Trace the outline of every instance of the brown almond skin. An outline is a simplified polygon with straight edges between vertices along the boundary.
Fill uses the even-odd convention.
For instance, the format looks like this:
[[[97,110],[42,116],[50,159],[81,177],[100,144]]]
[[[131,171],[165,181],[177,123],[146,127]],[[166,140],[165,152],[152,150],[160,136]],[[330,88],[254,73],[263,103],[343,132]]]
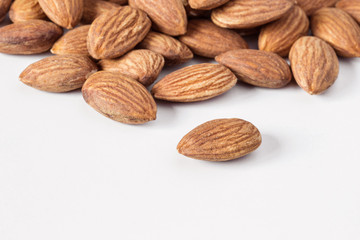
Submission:
[[[9,18],[10,18],[12,22],[16,22],[25,21],[36,19],[46,19],[46,16],[39,4],[37,0],[15,0],[11,6],[9,13]]]
[[[360,1],[356,0],[341,0],[336,3],[336,8],[337,8],[341,9],[346,12],[350,15],[359,23],[360,23]]]
[[[82,18],[81,22],[85,24],[90,24],[99,16],[103,13],[118,7],[120,7],[118,4],[111,2],[99,0],[84,0],[84,9]]]
[[[352,17],[342,10],[337,8],[322,8],[314,13],[311,18],[311,28],[313,35],[324,40],[332,46],[336,51],[338,55],[345,57],[360,57],[360,28],[359,26]]]
[[[195,102],[210,99],[222,94],[229,90],[236,84],[237,80],[236,76],[227,68],[218,64],[204,63],[186,67],[176,71],[166,76],[154,85],[152,92],[155,98],[168,101],[177,102]]]
[[[321,8],[327,7],[331,7],[335,5],[335,3],[339,0],[296,0],[298,5],[306,12],[306,14],[310,16],[311,15],[317,10]]]
[[[232,0],[218,8],[213,10],[211,16],[212,21],[217,25],[224,28],[236,28],[234,29],[251,28],[256,27],[270,22],[278,19],[285,15],[294,5],[293,1],[289,0]]]
[[[174,38],[164,34],[156,32],[149,32],[145,39],[137,46],[143,49],[147,49],[162,55],[165,59],[166,65],[170,66],[184,63],[190,60],[194,57],[192,51],[184,44],[178,40]]]
[[[185,9],[182,0],[129,0],[129,5],[134,8],[140,9],[147,13],[152,20],[154,29],[163,33],[167,34],[171,36],[176,36],[181,35],[186,33],[187,23],[187,18]]]
[[[162,55],[156,53],[145,49],[139,50],[133,50],[120,58],[121,59],[110,59],[100,60],[99,64],[103,70],[108,71],[118,72],[129,77],[138,81],[145,86],[151,85],[157,78],[163,68],[165,61]]]
[[[240,50],[234,50],[221,54],[214,59],[221,64],[231,69],[240,80],[254,86],[262,87],[267,88],[281,88],[287,85],[291,81],[292,77],[291,72],[289,66],[285,60],[275,53],[258,50],[248,49]]]
[[[83,5],[84,0],[38,0],[41,7],[49,19],[58,25],[67,29],[71,29],[75,27],[80,21],[82,17],[83,12],[84,4]]]
[[[30,21],[19,22],[8,25],[0,28],[0,52],[10,54],[35,54],[44,52],[48,51],[56,40],[62,35],[63,31],[61,28],[50,22],[41,20],[28,20]]]
[[[138,43],[142,41],[150,30],[151,26],[151,21],[144,12],[132,8],[128,6],[122,7],[106,12],[96,19],[91,25],[88,35],[87,43],[89,52],[92,57],[96,59],[108,59],[120,57],[135,47]]]
[[[89,56],[89,53],[87,47],[87,38],[90,27],[90,25],[84,25],[79,27],[78,27],[69,31],[65,34],[57,41],[55,43],[51,49],[52,54],[65,55],[84,55]]]
[[[303,36],[307,35],[309,31],[309,21],[307,16],[305,12],[299,7],[295,6],[290,12],[278,20],[277,20],[262,27],[258,42],[259,49],[276,53],[283,57],[287,57],[291,47],[296,40]]]
[[[234,118],[232,119],[218,119],[206,122],[197,127],[184,136],[177,146],[177,150],[181,154],[194,159],[210,161],[227,161],[236,159],[244,156],[256,150],[261,145],[262,139],[260,132],[253,124],[244,120]]]
[[[189,0],[189,4],[191,8],[201,10],[210,10],[218,7],[225,4],[226,3],[230,1],[228,0]]]
[[[298,40],[295,43],[292,47],[289,56],[293,74],[296,81],[300,87],[310,94],[320,94],[333,85],[338,76],[339,70],[339,61],[333,48],[324,41],[315,37],[303,37]]]
[[[12,2],[12,0],[0,0],[0,22],[4,19],[9,10],[10,6]]]
[[[27,85],[40,90],[50,92],[66,92],[81,88],[88,76],[97,71],[97,65],[86,56],[64,55],[57,55],[45,58],[28,66],[20,75],[20,80]]]
[[[106,1],[114,3],[121,5],[124,5],[128,3],[128,0],[106,0]]]
[[[237,49],[244,49],[248,48],[246,41],[236,32],[228,29],[224,29],[217,26],[208,20],[200,19],[194,19],[189,21],[187,33],[184,35],[179,37],[179,40],[188,46],[192,51],[194,53],[200,56],[211,58],[213,58],[218,55],[227,51]]]
[[[82,89],[83,96],[86,102],[97,111],[107,117],[116,121],[128,124],[142,124],[156,119],[156,115],[157,109],[156,104],[153,98],[146,88],[138,82],[125,76],[114,72],[100,71],[90,76],[84,85]]]

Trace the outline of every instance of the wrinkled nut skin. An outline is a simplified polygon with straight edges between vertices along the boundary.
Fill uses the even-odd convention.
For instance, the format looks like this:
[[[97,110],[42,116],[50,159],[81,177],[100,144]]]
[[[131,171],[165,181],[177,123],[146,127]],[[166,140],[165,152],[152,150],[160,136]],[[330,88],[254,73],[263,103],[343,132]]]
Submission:
[[[111,2],[100,0],[84,0],[84,7],[83,14],[81,22],[85,24],[90,24],[98,17],[103,13],[114,9],[115,8],[116,8],[121,6],[113,2]]]
[[[55,41],[62,35],[63,31],[61,28],[50,22],[41,20],[30,20],[28,21],[18,22],[0,28],[0,52],[10,54],[33,54],[42,53],[48,51],[52,46]]]
[[[64,55],[57,55],[45,58],[28,66],[20,75],[20,80],[27,85],[43,91],[54,92],[67,92],[81,88],[88,76],[97,71],[97,65],[86,56]]]
[[[201,10],[210,10],[218,7],[230,1],[228,0],[189,0],[189,4],[191,8]]]
[[[321,8],[327,7],[331,7],[335,5],[335,3],[339,0],[296,0],[297,4],[306,12],[306,14],[310,16],[311,15],[317,10]]]
[[[11,6],[9,13],[9,18],[10,18],[12,22],[17,22],[30,20],[39,19],[46,19],[46,15],[45,14],[41,8],[38,2],[38,0],[15,0]]]
[[[209,121],[195,128],[182,138],[177,147],[179,153],[193,159],[212,161],[227,161],[236,159],[244,156],[256,150],[261,145],[262,139],[259,130],[251,123],[241,119],[220,119]]]
[[[216,57],[215,60],[220,63],[232,70],[239,79],[240,80],[254,86],[262,87],[267,88],[280,88],[284,87],[291,81],[292,77],[290,68],[286,61],[278,55],[274,53],[259,50],[247,49],[241,49],[237,50],[233,50],[222,54]]]
[[[187,33],[184,35],[179,37],[179,40],[188,46],[192,51],[194,53],[200,56],[211,58],[213,58],[218,55],[227,51],[237,49],[243,49],[248,48],[246,41],[236,32],[228,29],[224,29],[217,26],[210,21],[202,19],[194,19],[189,21]]]
[[[342,9],[342,10],[346,12],[350,15],[360,24],[360,1],[356,0],[341,0],[336,3],[336,8]]]
[[[332,86],[338,77],[339,69],[339,62],[336,54],[332,47],[322,40],[315,37],[303,37],[298,40],[295,43],[292,47],[290,52],[289,57],[293,74],[296,81],[300,87],[310,94],[320,94]]]
[[[12,2],[12,0],[0,0],[0,23],[3,20],[8,12],[9,9]]]
[[[156,113],[157,109],[156,104],[153,98],[146,88],[138,82],[125,76],[114,72],[100,71],[90,76],[82,88],[83,97],[86,102],[97,111],[107,117],[116,121],[128,124],[142,124],[156,119]]]

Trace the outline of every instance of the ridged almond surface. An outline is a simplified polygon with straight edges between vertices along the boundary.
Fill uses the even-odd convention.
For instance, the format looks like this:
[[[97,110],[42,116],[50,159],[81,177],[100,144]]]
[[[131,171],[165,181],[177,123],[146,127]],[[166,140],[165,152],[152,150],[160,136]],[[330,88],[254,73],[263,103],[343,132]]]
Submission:
[[[8,25],[0,28],[0,52],[10,54],[35,54],[45,52],[49,50],[52,46],[55,41],[62,35],[63,31],[60,27],[50,22],[41,20],[28,20],[30,21],[19,22]]]
[[[108,71],[118,72],[122,74],[130,77],[140,82],[145,86],[151,85],[157,78],[163,68],[165,62],[163,56],[154,52],[144,49],[139,50],[134,50],[121,57],[120,59],[110,59],[100,60],[99,64],[103,70]]]
[[[177,147],[179,153],[191,158],[210,161],[227,161],[236,159],[244,156],[256,150],[261,145],[262,139],[260,132],[253,124],[244,120],[235,118],[231,119],[218,119],[206,122],[195,128],[182,138]]]
[[[189,20],[187,33],[184,35],[179,37],[179,40],[187,45],[192,51],[194,53],[200,56],[212,58],[222,53],[226,52],[230,50],[248,48],[248,46],[244,39],[236,32],[228,29],[221,28],[211,22],[212,21],[201,19]]]
[[[0,0],[0,21],[2,21],[5,17],[9,10],[10,6],[12,2],[12,0]]]
[[[128,0],[106,0],[106,1],[118,4],[123,5],[127,4],[128,2]]]
[[[314,13],[311,18],[311,28],[313,35],[322,39],[329,43],[336,51],[340,56],[347,57],[360,57],[360,27],[351,16],[342,10],[337,8],[322,8]]]
[[[57,55],[45,58],[28,66],[20,75],[20,80],[24,83],[39,90],[51,92],[66,92],[81,88],[89,75],[97,71],[97,66],[89,58],[85,56],[63,55]]]
[[[78,27],[69,31],[65,34],[57,41],[56,41],[51,50],[52,54],[66,55],[70,54],[75,55],[89,55],[89,53],[87,47],[87,38],[90,27],[90,25],[84,25],[79,27]]]
[[[311,15],[317,10],[321,8],[334,6],[335,4],[338,0],[296,0],[298,5],[305,11],[307,15]]]
[[[58,25],[68,29],[74,28],[80,21],[82,17],[83,12],[84,0],[38,0],[41,7],[47,16],[51,20]]]
[[[186,33],[187,23],[187,18],[185,9],[182,0],[129,0],[129,5],[135,8],[140,9],[146,12],[152,20],[154,28],[159,31],[172,36],[176,36],[181,35]]]
[[[295,6],[291,11],[280,19],[266,25],[261,29],[261,31],[258,42],[259,49],[276,53],[283,57],[287,57],[291,47],[296,40],[303,36],[307,35],[309,31],[309,21],[307,16],[305,12],[299,7]]]
[[[10,18],[12,22],[27,21],[27,20],[40,19],[46,19],[46,16],[39,4],[37,0],[15,0],[11,6],[9,13],[9,18]]]
[[[167,35],[156,32],[149,32],[145,39],[137,46],[140,48],[147,49],[162,55],[165,59],[166,65],[174,65],[183,63],[188,61],[194,57],[190,49],[184,44],[178,40],[174,38]]]
[[[118,4],[111,2],[99,0],[84,0],[84,9],[82,19],[82,23],[89,24],[90,24],[99,16],[103,13],[107,11],[112,10],[115,8],[120,7]]]
[[[216,57],[216,61],[231,69],[240,80],[249,84],[260,87],[271,88],[280,88],[285,86],[291,81],[292,77],[291,72],[289,66],[285,60],[275,53],[258,50],[249,49],[239,50],[235,50],[224,53]]]
[[[153,86],[152,92],[155,98],[175,102],[193,102],[206,100],[217,96],[224,93],[232,88],[236,84],[237,80],[236,76],[227,68],[218,64],[204,63],[186,67],[176,71],[166,76]]]
[[[156,115],[157,109],[156,104],[153,98],[146,88],[138,82],[121,74],[104,71],[100,71],[89,77],[82,89],[83,96],[86,102],[97,111],[107,117],[116,121],[129,124],[142,124],[156,119]]]
[[[241,29],[242,28],[251,28],[259,26],[270,22],[276,20],[280,18],[288,12],[294,5],[293,0],[233,0],[220,7],[212,11],[211,18],[214,23],[220,27]]]
[[[336,3],[336,7],[341,9],[349,14],[359,23],[360,23],[360,1],[358,0],[341,0]]]
[[[91,25],[88,36],[87,43],[90,55],[96,59],[118,58],[134,48],[138,43],[142,41],[149,31],[151,26],[151,21],[144,12],[132,8],[128,6],[125,6],[106,12],[97,18],[95,20]]]
[[[189,4],[191,8],[195,9],[204,10],[210,10],[218,7],[230,1],[228,0],[189,0]]]
[[[315,37],[303,37],[298,40],[295,43],[292,47],[290,52],[289,57],[293,74],[296,81],[300,87],[310,94],[319,94],[323,92],[333,85],[333,84],[337,78],[339,71],[339,61],[333,48],[324,41]]]

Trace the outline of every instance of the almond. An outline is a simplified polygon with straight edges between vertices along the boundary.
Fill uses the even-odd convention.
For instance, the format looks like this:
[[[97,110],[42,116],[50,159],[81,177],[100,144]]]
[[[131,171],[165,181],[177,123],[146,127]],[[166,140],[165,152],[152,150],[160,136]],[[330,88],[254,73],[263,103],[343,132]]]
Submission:
[[[51,92],[66,92],[81,88],[88,76],[97,70],[97,66],[89,58],[85,56],[63,55],[58,55],[45,58],[28,66],[20,75],[20,80],[24,83],[39,90]]]
[[[204,10],[210,10],[218,7],[230,1],[228,0],[189,0],[189,4],[191,8],[195,9]]]
[[[83,96],[86,102],[97,111],[109,118],[123,123],[132,124],[142,124],[156,119],[156,113],[157,109],[155,101],[145,87],[138,82],[132,79],[117,73],[104,71],[100,71],[89,77],[82,89]]]
[[[200,160],[215,161],[227,161],[236,159],[244,156],[256,150],[261,145],[262,139],[260,132],[253,124],[244,120],[234,118],[232,119],[218,119],[206,122],[207,123],[202,124],[191,131],[182,138],[177,147],[178,152],[188,157]]]
[[[294,77],[299,86],[310,94],[320,94],[329,88],[336,81],[339,71],[339,62],[335,52],[330,45],[318,38],[314,37],[301,37],[292,47],[289,56]]]
[[[99,64],[103,70],[107,71],[111,71],[118,72],[129,77],[138,81],[145,86],[151,85],[156,79],[160,73],[164,65],[164,59],[162,55],[156,53],[149,50],[134,50],[119,58],[121,59],[110,59],[100,60]]]
[[[248,46],[244,39],[237,33],[233,31],[228,29],[224,29],[217,26],[210,21],[201,19],[196,19],[189,21],[187,33],[179,38],[181,42],[185,43],[194,53],[200,56],[212,58],[224,52],[235,49],[239,49],[248,48]]]
[[[314,13],[311,18],[311,29],[313,34],[329,43],[336,51],[340,56],[347,57],[360,57],[360,28],[359,26],[352,17],[342,10],[335,8],[322,8]]]
[[[89,24],[90,24],[99,16],[103,13],[113,9],[116,8],[121,7],[117,4],[112,2],[110,2],[99,0],[84,0],[84,9],[82,19],[82,23]]]
[[[176,36],[180,35],[185,34],[187,26],[187,18],[185,9],[182,0],[129,0],[129,5],[135,8],[140,9],[146,12],[152,20],[154,28],[159,31],[172,36]]]
[[[204,63],[186,67],[176,71],[166,76],[154,85],[152,92],[155,98],[175,102],[193,102],[206,100],[217,96],[224,93],[232,88],[236,84],[237,80],[234,74],[227,68],[218,64]]]
[[[45,14],[41,8],[38,2],[38,0],[15,0],[11,6],[9,13],[9,18],[10,18],[12,22],[27,21],[27,20],[40,19],[46,19],[46,15]]]
[[[188,61],[193,58],[193,54],[187,46],[176,39],[167,35],[155,32],[149,32],[145,38],[138,46],[139,48],[148,49],[152,51],[162,55],[165,59],[167,65],[174,65],[184,63]]]
[[[114,3],[121,5],[124,5],[128,3],[128,0],[106,0],[106,1]]]
[[[119,57],[123,55],[134,48],[138,43],[142,41],[149,31],[151,26],[151,22],[144,12],[132,8],[126,5],[125,7],[117,8],[113,10],[106,12],[97,18],[95,20],[91,25],[88,35],[87,44],[90,55],[96,59],[115,58]]]
[[[211,18],[214,23],[220,27],[241,29],[242,28],[251,28],[259,26],[270,22],[276,20],[280,18],[288,12],[294,5],[293,1],[289,0],[233,0],[220,7],[212,11]]]
[[[0,0],[0,21],[2,21],[5,17],[9,10],[10,6],[12,2],[12,0]]]
[[[307,35],[309,31],[309,21],[305,12],[299,7],[295,6],[288,14],[278,20],[267,25],[262,28],[258,41],[259,49],[276,53],[283,57],[287,56],[289,52],[291,47],[296,40],[303,36]]]
[[[38,0],[41,7],[45,13],[48,17],[50,19],[55,23],[60,26],[65,28],[70,29],[74,28],[80,21],[83,13],[83,0]]]
[[[296,0],[298,5],[305,11],[307,15],[311,15],[317,10],[321,8],[334,6],[335,4],[338,0]]]
[[[79,27],[78,27],[69,31],[58,40],[53,46],[51,50],[52,53],[54,54],[69,55],[67,54],[78,55],[89,55],[89,53],[87,47],[87,38],[90,27],[90,25],[84,25]]]
[[[50,22],[45,21],[41,20],[28,20],[30,21],[19,22],[8,25],[0,28],[0,52],[10,54],[33,54],[40,53],[48,51],[56,40],[61,36],[63,32],[61,28]]]
[[[340,9],[341,9],[349,14],[359,23],[360,23],[360,1],[358,0],[341,0],[336,3],[336,7]]]
[[[259,50],[247,49],[240,49],[227,52],[220,55],[215,58],[217,62],[224,65],[232,70],[239,79],[249,84],[260,87],[271,88],[280,88],[285,86],[291,81],[292,77],[291,72],[289,66],[285,60],[278,55],[274,53]]]

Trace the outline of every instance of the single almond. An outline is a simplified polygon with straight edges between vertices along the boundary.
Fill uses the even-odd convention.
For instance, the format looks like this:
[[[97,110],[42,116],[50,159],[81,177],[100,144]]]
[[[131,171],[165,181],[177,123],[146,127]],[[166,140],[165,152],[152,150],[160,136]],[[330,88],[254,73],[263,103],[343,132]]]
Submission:
[[[134,50],[130,52],[118,59],[105,59],[100,61],[99,64],[103,70],[108,71],[118,72],[136,80],[143,84],[144,86],[148,86],[152,84],[157,78],[163,68],[165,62],[163,56],[149,50],[142,49],[140,50]]]
[[[228,0],[189,0],[189,4],[191,8],[195,9],[204,10],[210,10],[218,7],[225,4],[226,3],[230,1]]]
[[[174,65],[184,63],[188,61],[193,58],[193,54],[189,48],[184,44],[176,39],[167,35],[156,32],[149,32],[145,39],[137,46],[143,49],[147,49],[162,55],[165,59],[166,65]]]
[[[233,0],[220,7],[212,11],[211,18],[214,23],[220,27],[241,29],[242,28],[251,28],[259,26],[270,22],[278,19],[285,15],[294,5],[293,0]]]
[[[118,7],[120,7],[118,4],[111,2],[99,0],[84,0],[84,9],[82,18],[81,22],[86,24],[90,24],[98,17],[103,13]]]
[[[100,71],[90,76],[84,85],[82,89],[83,96],[86,102],[97,111],[107,117],[116,121],[129,124],[142,124],[156,119],[156,113],[157,109],[156,104],[153,98],[146,88],[138,82],[125,76],[114,72]]]
[[[83,5],[84,0],[38,0],[41,7],[47,16],[51,20],[58,25],[65,28],[70,29],[74,28],[80,21],[83,13]]]
[[[292,77],[291,72],[289,66],[285,60],[275,53],[258,50],[248,49],[240,49],[238,50],[233,50],[222,54],[216,57],[216,61],[231,69],[240,80],[254,86],[269,88],[280,88],[285,86],[291,81]]]
[[[152,20],[154,28],[159,31],[172,36],[176,36],[181,35],[186,33],[187,23],[187,18],[185,9],[182,0],[129,0],[129,5],[135,8],[140,9],[146,12]]]
[[[0,0],[0,21],[2,21],[5,17],[9,10],[10,6],[12,2],[12,0]]]
[[[195,19],[190,21],[189,20],[187,33],[184,35],[179,37],[179,40],[184,43],[196,54],[200,56],[212,58],[222,53],[226,52],[230,50],[248,48],[246,41],[236,32],[228,29],[224,29],[219,27],[208,20],[200,19]]]
[[[66,92],[81,88],[89,75],[97,71],[97,66],[87,56],[63,55],[58,55],[45,58],[28,66],[20,75],[20,80],[27,85],[43,91],[54,92]]]
[[[9,18],[10,18],[12,22],[27,21],[27,20],[40,19],[46,19],[46,16],[39,4],[37,0],[15,0],[11,6],[9,13]]]
[[[70,54],[77,55],[89,55],[89,53],[87,47],[87,38],[90,27],[90,25],[85,25],[78,27],[69,31],[65,34],[57,41],[56,41],[51,50],[52,53],[55,54],[66,55]]]
[[[144,12],[132,8],[128,6],[125,6],[120,8],[116,8],[101,15],[97,18],[95,20],[91,25],[88,35],[87,43],[89,52],[93,58],[97,59],[118,58],[134,48],[138,43],[142,41],[149,31],[151,26],[151,21]]]
[[[236,159],[244,156],[256,150],[261,145],[262,139],[260,132],[253,124],[244,120],[234,118],[232,119],[218,119],[206,122],[197,127],[184,136],[177,146],[177,150],[181,154],[194,159],[212,161],[227,161]]]
[[[41,20],[28,20],[30,21],[18,22],[0,28],[0,52],[10,54],[35,54],[44,52],[48,51],[56,40],[62,35],[63,31],[61,28],[50,22]]]
[[[321,8],[334,6],[335,4],[338,0],[296,0],[297,4],[306,12],[306,14],[310,16],[311,15],[317,10]]]
[[[314,13],[311,18],[311,28],[313,35],[322,39],[329,43],[336,51],[340,56],[347,57],[360,57],[360,27],[351,16],[342,10],[337,8],[322,8]]]
[[[360,23],[360,1],[358,0],[341,0],[336,3],[336,7],[340,9],[341,9],[349,14],[359,23]]]
[[[166,76],[154,85],[152,92],[155,98],[175,102],[193,102],[206,100],[222,94],[229,90],[236,84],[237,80],[236,76],[227,68],[218,64],[204,63],[186,67],[176,71]]]
[[[292,47],[290,52],[289,57],[293,74],[296,81],[300,87],[310,94],[319,94],[323,92],[333,85],[338,76],[339,70],[339,61],[333,48],[324,41],[316,37],[303,37],[298,40],[295,43]]]
[[[283,57],[287,56],[289,52],[291,47],[296,40],[303,36],[307,35],[309,31],[309,21],[307,16],[305,12],[299,7],[295,6],[291,11],[280,19],[266,25],[262,29],[258,41],[259,49],[276,53]]]

